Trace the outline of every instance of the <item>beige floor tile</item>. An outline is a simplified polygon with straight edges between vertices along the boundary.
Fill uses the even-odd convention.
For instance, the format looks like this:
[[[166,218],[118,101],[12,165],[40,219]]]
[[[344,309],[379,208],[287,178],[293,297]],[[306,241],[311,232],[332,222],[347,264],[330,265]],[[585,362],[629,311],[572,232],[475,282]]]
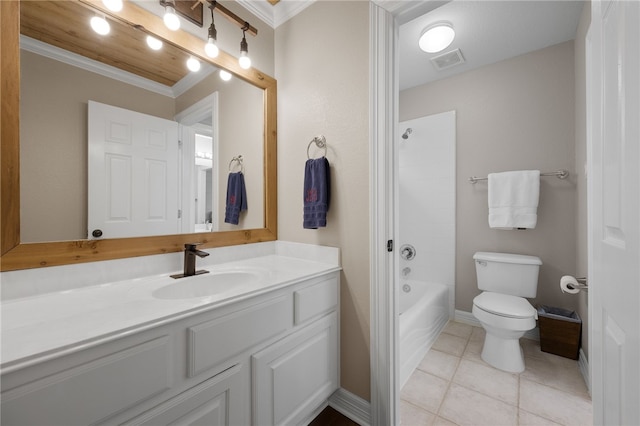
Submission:
[[[486,333],[484,329],[481,327],[474,326],[473,329],[470,339],[472,341],[484,341]]]
[[[586,398],[572,394],[522,378],[520,379],[520,400],[519,407],[526,411],[567,426],[578,425],[589,425],[593,423],[592,408],[591,401]]]
[[[458,426],[457,424],[441,417],[436,417],[432,425],[433,426]]]
[[[456,384],[452,383],[438,414],[443,417],[460,425],[507,425],[512,426],[517,424],[517,417],[518,413],[516,407]]]
[[[555,360],[549,357],[541,358],[532,358],[528,357],[524,360],[526,365],[525,370],[520,377],[533,381],[584,397],[589,398],[588,389],[579,368],[577,361],[554,356]]]
[[[518,375],[506,372],[465,359],[463,359],[458,368],[453,379],[453,382],[491,397],[502,401],[512,405],[517,405],[518,401],[518,392],[519,382]]]
[[[403,426],[428,426],[432,424],[435,418],[435,415],[425,410],[406,401],[400,400],[400,424]]]
[[[448,380],[452,378],[460,361],[459,357],[436,350],[429,350],[419,365],[418,369],[442,378]]]
[[[482,336],[482,340],[471,338],[468,343],[462,356],[463,359],[467,359],[488,366],[490,365],[483,360],[482,361],[481,354],[484,343],[484,336]]]
[[[560,426],[559,424],[521,409],[519,411],[519,417],[518,426]]]
[[[457,356],[461,356],[465,349],[467,343],[467,339],[445,333],[441,333],[438,338],[433,344],[432,348],[436,350]]]
[[[442,401],[447,389],[449,382],[448,381],[424,372],[420,370],[415,370],[401,391],[400,397],[406,401],[423,408],[433,413],[436,413]]]
[[[473,330],[473,326],[453,321],[449,321],[443,330],[443,333],[445,333],[453,335],[467,339],[471,336]]]
[[[545,353],[541,351],[540,344],[539,342],[531,339],[520,338],[520,344],[523,350],[524,357],[539,358],[545,359]]]

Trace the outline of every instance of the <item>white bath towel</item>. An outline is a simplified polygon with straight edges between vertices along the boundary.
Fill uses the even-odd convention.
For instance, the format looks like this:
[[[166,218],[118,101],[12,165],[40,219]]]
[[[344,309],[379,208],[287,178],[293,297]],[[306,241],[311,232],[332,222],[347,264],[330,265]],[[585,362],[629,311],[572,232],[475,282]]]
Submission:
[[[488,175],[488,201],[489,213],[488,220],[490,228],[504,228],[508,229],[519,228],[535,228],[537,221],[537,211],[539,196],[540,171],[536,170],[527,170],[523,171],[514,171],[499,173],[492,173]]]

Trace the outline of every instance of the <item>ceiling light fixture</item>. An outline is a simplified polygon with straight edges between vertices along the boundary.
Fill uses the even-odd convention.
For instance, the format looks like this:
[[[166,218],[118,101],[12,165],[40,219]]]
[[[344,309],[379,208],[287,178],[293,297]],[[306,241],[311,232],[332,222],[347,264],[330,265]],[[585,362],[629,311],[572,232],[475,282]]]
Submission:
[[[220,78],[224,81],[228,81],[232,78],[232,74],[226,71],[221,69],[219,72],[219,74]]]
[[[97,34],[101,35],[105,35],[109,34],[110,30],[110,26],[108,22],[104,17],[95,16],[90,19],[90,24],[92,28]]]
[[[155,50],[159,50],[163,47],[163,42],[160,40],[152,36],[148,35],[146,39],[147,44],[151,49]]]
[[[440,22],[426,28],[421,35],[419,41],[419,46],[422,51],[429,53],[437,53],[447,48],[453,41],[455,37],[455,32],[451,24],[447,22]]]
[[[248,44],[246,40],[245,33],[248,28],[249,30],[249,23],[245,21],[245,25],[242,28],[243,33],[243,37],[241,41],[240,53],[239,62],[240,68],[247,69],[251,67],[251,60],[248,54]]]
[[[177,31],[180,27],[180,21],[178,16],[175,11],[174,3],[171,1],[165,1],[164,4],[165,8],[165,12],[163,18],[163,20],[167,28],[173,31]]]
[[[217,37],[217,31],[214,24],[213,7],[210,6],[212,23],[208,30],[208,39],[205,45],[205,52],[209,57],[214,58],[219,55],[219,49],[216,43]]]
[[[102,0],[104,5],[110,10],[114,12],[118,12],[122,10],[123,6],[123,1],[121,0]]]
[[[187,66],[190,71],[195,72],[199,71],[201,66],[200,61],[199,61],[195,58],[192,55],[187,61]]]

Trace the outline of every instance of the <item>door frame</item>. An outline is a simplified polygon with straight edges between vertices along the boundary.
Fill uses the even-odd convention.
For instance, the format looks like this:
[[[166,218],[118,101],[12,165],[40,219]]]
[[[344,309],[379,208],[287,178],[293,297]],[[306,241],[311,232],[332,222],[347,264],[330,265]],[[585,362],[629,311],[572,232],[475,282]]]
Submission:
[[[397,182],[395,170],[395,141],[399,126],[398,115],[399,81],[398,39],[400,25],[426,13],[448,2],[439,0],[423,2],[410,2],[394,0],[371,0],[370,7],[370,157],[370,359],[370,400],[371,426],[399,424],[400,417],[398,408],[399,396],[398,334],[398,292],[394,284],[399,262],[395,252],[387,249],[388,241],[397,241],[396,219],[398,206]]]

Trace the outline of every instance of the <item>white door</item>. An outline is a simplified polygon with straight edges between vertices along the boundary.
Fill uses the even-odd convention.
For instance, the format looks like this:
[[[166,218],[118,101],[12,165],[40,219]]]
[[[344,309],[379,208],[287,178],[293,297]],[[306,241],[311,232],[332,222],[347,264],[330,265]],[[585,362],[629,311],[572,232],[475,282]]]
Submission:
[[[179,233],[178,202],[179,175],[178,170],[178,124],[172,121],[91,101],[89,101],[88,148],[88,238],[112,238],[174,234]]]
[[[592,1],[592,22],[589,32],[588,79],[589,114],[591,121],[590,138],[589,227],[590,323],[590,364],[592,371],[592,393],[595,425],[640,425],[640,172],[640,105],[640,1]]]

